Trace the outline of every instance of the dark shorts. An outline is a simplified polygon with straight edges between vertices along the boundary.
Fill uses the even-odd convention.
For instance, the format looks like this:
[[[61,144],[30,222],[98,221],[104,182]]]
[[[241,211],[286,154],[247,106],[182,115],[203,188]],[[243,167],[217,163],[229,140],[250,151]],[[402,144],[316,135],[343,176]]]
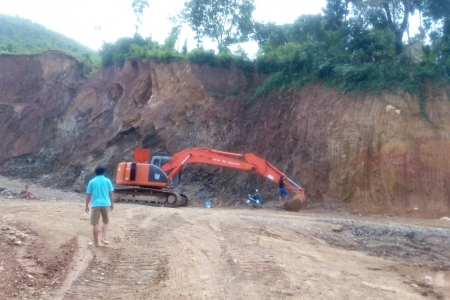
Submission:
[[[284,188],[279,188],[279,195],[280,197],[285,196],[289,195],[288,194],[287,190]]]

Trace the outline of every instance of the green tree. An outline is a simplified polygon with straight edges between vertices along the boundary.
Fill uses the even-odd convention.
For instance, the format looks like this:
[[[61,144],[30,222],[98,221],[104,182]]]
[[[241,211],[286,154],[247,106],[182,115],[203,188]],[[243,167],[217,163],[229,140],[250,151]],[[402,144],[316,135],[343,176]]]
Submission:
[[[430,18],[435,21],[443,19],[448,17],[450,10],[450,0],[422,0],[419,4],[420,9],[425,17]]]
[[[219,52],[223,52],[228,50],[228,46],[241,42],[247,41],[253,25],[252,14],[255,8],[253,0],[224,0],[220,1],[208,0],[188,0],[185,4],[182,14],[182,18],[191,28],[196,33],[197,45],[198,47],[202,37],[206,36],[216,41],[218,45]]]
[[[185,39],[183,45],[182,50],[182,54],[187,54],[188,52],[188,44],[187,39]]]
[[[181,30],[181,26],[174,26],[169,34],[166,38],[164,44],[164,49],[169,49],[174,50],[177,41]]]
[[[364,18],[351,18],[348,23],[347,38],[345,43],[345,47],[348,51],[349,57],[352,63],[357,65],[382,60],[393,56],[394,52],[394,36],[388,27],[374,27],[364,22]]]
[[[101,48],[99,52],[101,59],[101,64],[105,67],[110,65],[115,64],[122,66],[129,55],[130,50],[132,49],[133,45],[140,46],[140,47],[147,46],[151,49],[154,44],[159,45],[150,39],[145,41],[139,34],[135,34],[133,38],[125,37],[119,39],[114,43],[104,43]]]
[[[146,0],[133,0],[132,5],[133,11],[135,15],[136,19],[135,29],[137,34],[139,29],[142,24],[142,20],[144,11],[144,9],[149,7],[148,1]]]
[[[197,42],[197,48],[200,49],[201,47],[203,35],[203,15],[205,10],[202,1],[189,1],[185,2],[185,6],[180,16],[181,20],[187,23],[195,33],[195,38]]]
[[[276,47],[284,45],[289,42],[289,35],[292,28],[292,24],[277,25],[277,24],[271,22],[265,23],[256,22],[253,28],[253,32],[251,38],[258,43],[260,48],[271,47]]]
[[[295,20],[290,33],[290,40],[294,41],[303,42],[308,42],[310,43],[315,42],[319,42],[323,41],[323,33],[324,35],[323,26],[323,16],[318,14],[319,15],[303,15]]]
[[[395,54],[400,55],[403,50],[403,37],[405,32],[409,25],[409,16],[415,12],[415,11],[424,0],[353,0],[354,8],[355,8],[354,15],[363,15],[367,21],[371,23],[374,27],[380,26],[384,26],[390,29],[394,35]]]
[[[322,9],[324,16],[324,22],[325,20],[324,29],[327,30],[336,30],[342,27],[343,23],[346,19],[348,15],[349,11],[348,7],[349,5],[349,0],[327,0],[327,4],[326,7]]]
[[[437,0],[431,1],[423,0],[419,6],[420,13],[423,18],[421,38],[424,38],[426,33],[428,33],[431,40],[434,41],[440,36],[442,35],[443,27],[448,19],[448,15],[450,11],[450,0]]]

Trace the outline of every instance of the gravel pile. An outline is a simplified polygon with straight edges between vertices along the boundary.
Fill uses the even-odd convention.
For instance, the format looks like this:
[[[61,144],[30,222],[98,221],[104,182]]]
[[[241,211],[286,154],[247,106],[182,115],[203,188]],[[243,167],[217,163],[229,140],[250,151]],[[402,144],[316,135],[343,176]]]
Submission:
[[[450,270],[450,231],[448,225],[444,224],[440,227],[421,226],[382,222],[382,223],[359,220],[318,219],[316,221],[331,224],[329,230],[324,230],[318,227],[304,228],[313,235],[328,242],[329,244],[347,249],[364,252],[370,255],[379,257],[398,258],[403,261],[412,260],[419,260],[432,262],[444,270]]]
[[[24,180],[14,180],[0,175],[0,198],[7,199],[18,198],[18,195],[27,183],[29,186],[29,191],[35,195],[35,199],[42,200],[61,200],[80,201],[84,201],[86,195],[68,191],[55,189],[44,187],[30,183]]]

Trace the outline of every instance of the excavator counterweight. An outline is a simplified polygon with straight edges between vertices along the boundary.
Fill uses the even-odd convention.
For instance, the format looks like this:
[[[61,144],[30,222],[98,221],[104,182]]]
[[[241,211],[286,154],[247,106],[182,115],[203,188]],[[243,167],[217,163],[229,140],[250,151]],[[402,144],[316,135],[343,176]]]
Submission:
[[[298,211],[305,200],[305,196],[303,188],[292,180],[265,160],[252,153],[241,154],[228,152],[205,148],[198,148],[182,150],[171,157],[167,156],[154,156],[150,159],[151,150],[139,148],[134,150],[134,162],[122,162],[118,165],[116,177],[116,184],[123,186],[114,190],[115,197],[114,201],[119,202],[129,202],[141,204],[156,205],[181,206],[187,205],[188,199],[186,195],[174,193],[165,189],[172,188],[180,179],[180,173],[184,166],[189,163],[198,163],[214,165],[244,170],[245,171],[253,171],[263,176],[276,183],[284,176],[283,182],[286,188],[295,194],[294,198],[290,202],[286,204],[285,209]],[[159,201],[154,200],[154,197],[163,198],[163,200]]]

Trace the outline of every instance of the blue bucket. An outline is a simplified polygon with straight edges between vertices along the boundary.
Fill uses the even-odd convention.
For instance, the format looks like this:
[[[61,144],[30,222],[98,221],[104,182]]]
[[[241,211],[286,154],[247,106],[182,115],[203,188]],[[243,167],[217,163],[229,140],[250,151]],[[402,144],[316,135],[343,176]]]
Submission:
[[[207,201],[209,202],[205,202],[205,207],[209,209],[210,207],[211,209],[211,202]]]

